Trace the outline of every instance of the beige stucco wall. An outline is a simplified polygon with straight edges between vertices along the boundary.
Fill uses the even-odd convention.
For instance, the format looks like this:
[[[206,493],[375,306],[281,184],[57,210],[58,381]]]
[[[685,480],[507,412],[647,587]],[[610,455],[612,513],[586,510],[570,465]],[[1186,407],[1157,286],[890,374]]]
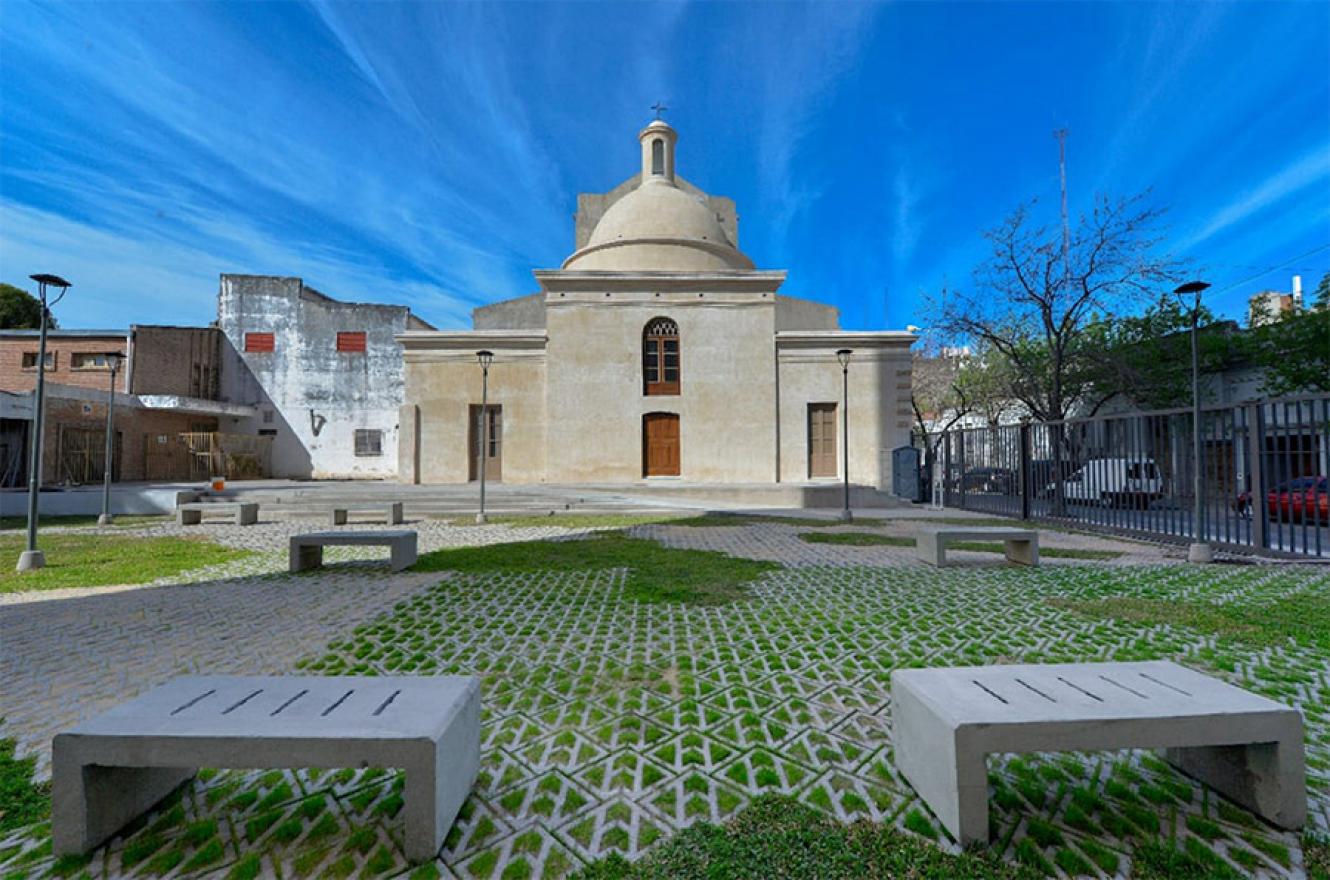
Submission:
[[[837,405],[838,476],[831,481],[843,479],[844,462],[840,461],[842,414],[842,372],[834,351],[845,346],[854,350],[849,369],[849,475],[851,483],[889,489],[891,479],[890,450],[909,442],[909,338],[902,334],[900,340],[857,338],[852,334],[837,337],[829,334],[825,340],[778,341],[780,407],[780,469],[782,482],[810,482],[808,463],[808,403],[833,403]]]
[[[680,414],[680,480],[687,482],[773,482],[775,478],[774,292],[723,292],[714,289],[647,291],[583,291],[553,293],[547,302],[548,348],[548,481],[560,483],[626,482],[642,479],[642,420],[647,412],[668,412]],[[671,318],[680,326],[681,392],[678,396],[645,396],[642,383],[641,340],[645,325],[658,315]]]
[[[504,482],[525,483],[541,482],[545,475],[546,424],[545,401],[546,363],[544,351],[504,346],[491,339],[456,350],[413,350],[408,342],[406,376],[408,405],[417,407],[418,426],[414,436],[406,430],[402,452],[406,461],[418,461],[418,473],[403,471],[401,479],[426,483],[465,483],[469,476],[468,448],[469,406],[481,404],[482,376],[473,351],[485,345],[496,353],[489,375],[489,404],[502,406],[503,428],[502,466]],[[418,436],[418,450],[409,447]]]

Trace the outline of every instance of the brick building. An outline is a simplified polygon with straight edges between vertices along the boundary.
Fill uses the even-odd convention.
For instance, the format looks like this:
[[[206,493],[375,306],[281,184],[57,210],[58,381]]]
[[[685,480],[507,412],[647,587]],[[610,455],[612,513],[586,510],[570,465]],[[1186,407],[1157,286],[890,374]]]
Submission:
[[[254,408],[220,401],[223,336],[216,328],[133,325],[127,330],[49,330],[46,357],[46,414],[43,441],[43,483],[77,484],[101,481],[104,471],[106,402],[110,383],[109,355],[124,358],[116,379],[116,439],[112,470],[114,480],[173,480],[205,477],[218,468],[217,437],[230,433],[248,433],[247,425],[255,415]],[[22,486],[26,479],[31,400],[37,374],[38,332],[33,330],[0,330],[0,391],[7,392],[10,412],[0,429],[5,439],[0,457],[0,486]],[[258,442],[252,452],[239,454],[247,472],[266,468]]]

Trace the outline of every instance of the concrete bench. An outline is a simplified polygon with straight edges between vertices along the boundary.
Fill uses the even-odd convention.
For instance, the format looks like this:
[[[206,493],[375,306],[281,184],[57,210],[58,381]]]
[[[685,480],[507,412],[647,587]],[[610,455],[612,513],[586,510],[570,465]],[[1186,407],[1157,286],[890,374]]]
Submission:
[[[1037,566],[1039,562],[1038,531],[1019,528],[948,527],[921,530],[916,537],[917,554],[922,561],[938,567],[946,565],[945,548],[948,543],[959,541],[1001,541],[1004,546],[1005,556],[1008,561],[1026,565]]]
[[[259,506],[258,502],[198,502],[182,504],[177,507],[177,524],[181,526],[202,524],[204,515],[224,515],[233,519],[235,525],[249,525],[257,523]]]
[[[392,570],[400,571],[413,565],[417,559],[417,532],[404,530],[386,531],[323,532],[295,535],[290,538],[289,561],[289,571],[294,573],[321,567],[324,546],[352,546],[377,545],[389,547],[391,556],[390,562]]]
[[[1299,711],[1168,661],[901,669],[892,673],[892,717],[896,766],[955,839],[962,845],[988,841],[986,754],[993,753],[1109,750],[1156,747],[1171,764],[1281,828],[1298,829],[1305,823],[1306,807],[1303,720]]]
[[[384,516],[385,523],[389,525],[397,525],[403,523],[403,502],[393,502],[380,507],[351,508],[347,507],[333,507],[331,514],[331,525],[345,525],[348,521],[348,517],[351,512],[380,514]]]
[[[475,780],[479,766],[479,678],[461,676],[421,677],[183,676],[53,738],[52,835],[56,855],[87,853],[159,802],[203,767],[236,768],[294,768],[399,767],[405,769],[404,810],[406,855],[415,862],[434,858]]]

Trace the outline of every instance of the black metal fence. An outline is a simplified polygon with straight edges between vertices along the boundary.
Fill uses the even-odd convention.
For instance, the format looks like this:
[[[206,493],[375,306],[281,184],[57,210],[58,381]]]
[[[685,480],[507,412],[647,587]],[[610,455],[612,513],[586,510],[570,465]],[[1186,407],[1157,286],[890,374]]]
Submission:
[[[1187,541],[1194,535],[1194,474],[1201,468],[1201,535],[1214,545],[1274,553],[1330,558],[1330,395],[1270,400],[1202,409],[1200,462],[1193,452],[1193,417],[1190,409],[1137,412],[1082,419],[954,430],[927,438],[934,488],[947,506],[1029,519],[1040,519]]]

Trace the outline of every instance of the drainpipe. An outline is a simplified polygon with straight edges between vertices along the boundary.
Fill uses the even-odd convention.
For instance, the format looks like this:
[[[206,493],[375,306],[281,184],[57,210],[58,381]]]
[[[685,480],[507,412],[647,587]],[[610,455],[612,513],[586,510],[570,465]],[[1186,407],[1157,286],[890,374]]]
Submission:
[[[136,325],[130,325],[129,331],[126,337],[126,367],[124,377],[124,382],[123,393],[128,394],[132,394],[135,357],[135,347]]]

